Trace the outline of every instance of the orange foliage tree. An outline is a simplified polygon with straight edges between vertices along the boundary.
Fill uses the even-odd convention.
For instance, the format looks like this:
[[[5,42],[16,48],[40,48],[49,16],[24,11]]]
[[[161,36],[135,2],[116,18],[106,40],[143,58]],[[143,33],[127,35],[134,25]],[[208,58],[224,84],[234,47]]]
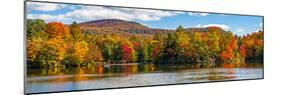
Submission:
[[[46,27],[46,32],[48,33],[50,37],[65,37],[68,33],[69,35],[69,31],[68,27],[67,27],[63,24],[59,22],[51,22],[47,24]]]

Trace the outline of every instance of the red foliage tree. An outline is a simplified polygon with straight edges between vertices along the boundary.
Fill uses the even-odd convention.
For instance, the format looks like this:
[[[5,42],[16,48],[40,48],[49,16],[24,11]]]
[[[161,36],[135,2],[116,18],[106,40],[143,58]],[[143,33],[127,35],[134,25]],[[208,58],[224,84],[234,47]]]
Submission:
[[[126,43],[121,46],[123,56],[122,57],[123,60],[126,61],[126,62],[131,60],[131,57],[133,52],[133,48],[132,48],[127,44]]]
[[[227,45],[226,50],[222,51],[222,53],[220,55],[223,60],[227,60],[233,58],[234,56],[233,52],[234,53],[233,51],[236,46],[237,46],[237,42],[236,38],[232,38],[231,42]]]
[[[243,43],[239,48],[240,55],[243,57],[246,57],[247,56],[247,52],[246,47]]]

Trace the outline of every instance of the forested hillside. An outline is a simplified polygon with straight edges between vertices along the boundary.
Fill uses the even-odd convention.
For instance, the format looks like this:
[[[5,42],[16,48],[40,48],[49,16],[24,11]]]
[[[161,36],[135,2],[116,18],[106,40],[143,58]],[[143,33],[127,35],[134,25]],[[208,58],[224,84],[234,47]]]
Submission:
[[[238,36],[229,31],[225,31],[219,27],[197,28],[185,28],[179,25],[177,29],[172,30],[162,29],[155,29],[147,27],[136,22],[132,22],[114,19],[110,19],[78,23],[74,22],[70,25],[66,25],[60,22],[51,22],[47,23],[43,20],[37,19],[28,19],[27,22],[26,32],[27,40],[27,60],[28,66],[37,66],[41,67],[56,66],[73,66],[88,65],[100,63],[105,64],[134,63],[139,63],[143,64],[147,63],[162,64],[218,64],[222,63],[231,64],[245,64],[246,61],[255,60],[263,60],[263,31],[259,31],[243,36]]]

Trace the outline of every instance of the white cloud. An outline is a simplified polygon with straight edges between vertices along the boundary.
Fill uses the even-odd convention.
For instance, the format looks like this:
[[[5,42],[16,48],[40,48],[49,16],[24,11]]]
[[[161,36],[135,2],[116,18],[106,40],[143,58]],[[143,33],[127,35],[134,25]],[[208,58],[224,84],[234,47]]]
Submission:
[[[227,25],[223,24],[208,24],[204,25],[198,24],[194,27],[201,28],[214,27],[219,27],[226,31],[229,31],[230,29],[231,28]]]
[[[100,7],[96,7],[89,6],[85,7],[81,7],[81,9],[79,9],[66,13],[65,16],[71,18],[75,19],[79,19],[83,21],[88,20],[105,19],[110,19],[115,18],[127,20],[131,20],[133,17],[133,16],[129,14],[125,14],[124,12],[120,12],[120,11],[108,8]]]
[[[245,31],[245,30],[241,28],[237,29],[236,28],[235,32],[240,33],[246,32]]]
[[[114,19],[133,20],[152,21],[156,20],[160,20],[164,17],[166,17],[173,16],[178,14],[182,14],[184,12],[176,12],[157,10],[152,10],[138,9],[118,8],[109,7],[95,6],[80,6],[82,7],[74,10],[72,10],[63,14],[56,15],[38,14],[28,14],[28,18],[38,18],[51,21],[56,21],[60,19],[61,20],[66,21],[66,19],[79,22],[87,21],[91,20],[106,19]]]
[[[201,13],[197,12],[199,13],[195,12],[188,12],[188,15],[193,16],[207,16],[209,14],[207,13]]]
[[[62,4],[47,3],[40,3],[32,2],[28,2],[27,5],[28,10],[32,10],[43,11],[53,11],[66,7],[66,5]]]
[[[61,20],[66,19],[64,15],[55,15],[41,14],[30,14],[26,16],[28,17],[26,18],[33,19],[43,19],[48,22]]]
[[[222,28],[224,30],[229,31],[230,29],[230,27],[224,24],[206,24],[208,25],[203,25],[203,27],[209,27],[213,26]]]
[[[257,26],[262,27],[263,27],[263,23],[262,22]]]
[[[139,20],[148,21],[155,20],[159,20],[164,17],[173,16],[179,14],[179,12],[172,12],[156,10],[135,9],[121,8],[103,7],[99,6],[87,6],[83,7],[80,7],[82,8],[68,13],[67,12],[66,16],[72,18],[80,19],[82,18],[86,20],[106,19],[115,18],[115,19],[132,20]]]
[[[263,31],[263,29],[258,29],[253,32],[256,32]]]
[[[194,27],[197,28],[202,28],[202,25],[200,24],[198,24]]]

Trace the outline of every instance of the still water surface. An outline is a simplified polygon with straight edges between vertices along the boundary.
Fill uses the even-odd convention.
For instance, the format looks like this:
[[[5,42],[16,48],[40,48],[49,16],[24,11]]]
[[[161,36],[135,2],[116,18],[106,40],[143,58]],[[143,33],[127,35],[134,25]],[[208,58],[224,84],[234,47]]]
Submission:
[[[261,63],[248,63],[238,68],[227,66],[226,65],[213,67],[203,67],[191,65],[164,65],[146,64],[138,65],[140,64],[122,65],[97,65],[89,67],[61,68],[28,68],[27,72],[26,85],[26,92],[29,93],[49,92],[60,91],[80,90],[91,89],[112,88],[121,87],[140,86],[149,85],[154,85],[169,84],[184,83],[205,82],[214,81],[233,80],[246,79],[250,79],[263,78],[263,71]]]

